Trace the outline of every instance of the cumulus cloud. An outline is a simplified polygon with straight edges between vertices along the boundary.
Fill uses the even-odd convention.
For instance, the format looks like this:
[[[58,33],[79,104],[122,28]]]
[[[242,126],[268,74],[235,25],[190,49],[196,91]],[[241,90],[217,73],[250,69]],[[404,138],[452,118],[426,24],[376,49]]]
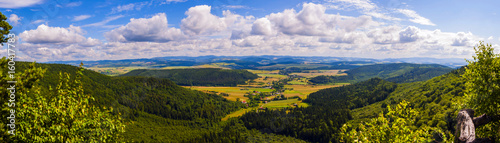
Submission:
[[[310,3],[304,3],[301,11],[297,13],[294,9],[286,9],[285,11],[278,13],[273,13],[267,16],[269,20],[279,32],[290,35],[320,36],[330,35],[336,32],[335,29],[342,29],[349,32],[355,30],[359,28],[365,28],[371,26],[378,25],[369,16],[351,17],[329,14],[325,13],[326,8],[322,5]]]
[[[103,44],[100,40],[89,37],[87,38],[83,36],[86,32],[82,29],[80,27],[71,25],[67,28],[61,27],[52,27],[42,24],[37,27],[37,29],[24,31],[19,36],[22,43],[18,45],[19,49],[23,54],[27,56],[22,59],[27,60],[34,59],[38,61],[68,60],[79,59],[85,58],[90,59],[101,56],[95,51]]]
[[[416,12],[412,10],[406,9],[398,9],[398,13],[399,12],[405,15],[410,18],[413,18],[409,21],[419,24],[426,25],[435,26],[435,24],[430,21],[430,20],[426,18],[421,16]]]
[[[80,15],[78,16],[74,16],[72,21],[79,21],[87,19],[91,17],[90,15]]]
[[[15,14],[11,14],[8,19],[9,23],[10,21],[12,25],[15,26],[21,23],[18,22],[24,17],[19,17],[19,16]]]
[[[212,7],[204,5],[192,7],[185,12],[186,16],[181,22],[180,28],[169,27],[166,14],[159,13],[151,17],[143,18],[132,18],[129,23],[114,28],[104,34],[107,43],[90,37],[84,37],[85,32],[80,27],[72,26],[64,28],[41,25],[36,29],[23,32],[20,36],[25,42],[21,44],[23,53],[34,59],[57,60],[91,59],[96,60],[134,58],[170,56],[231,55],[284,55],[307,56],[351,56],[372,58],[395,57],[437,57],[441,58],[452,57],[469,57],[474,52],[469,46],[482,38],[470,33],[459,32],[459,33],[442,32],[438,29],[434,30],[421,29],[416,26],[403,26],[396,23],[391,24],[374,21],[369,14],[356,17],[325,13],[328,6],[318,4],[304,3],[301,10],[288,9],[275,13],[271,13],[262,17],[242,16],[227,10],[222,12],[222,16],[216,16],[210,13]],[[369,1],[363,0],[354,0],[359,3],[356,7],[377,12],[378,7]],[[110,21],[123,17],[122,15],[106,17],[103,21],[85,26],[105,26]],[[57,38],[53,38],[53,34],[58,35]]]
[[[473,34],[469,32],[467,33],[462,32],[458,32],[455,36],[455,38],[453,40],[452,46],[461,46],[474,45],[471,42],[471,41]]]
[[[132,18],[128,24],[124,26],[117,28],[105,33],[106,39],[110,41],[129,42],[149,41],[156,42],[165,42],[182,39],[186,37],[183,34],[180,29],[174,28],[169,28],[167,18],[165,13],[159,13],[150,18],[142,18],[136,19]]]
[[[34,44],[41,43],[39,44],[48,43],[61,44],[76,43],[81,42],[85,40],[85,37],[82,36],[83,32],[83,31],[80,27],[71,25],[67,28],[55,27],[50,27],[46,25],[42,24],[37,27],[37,29],[22,32],[20,35],[23,41],[31,43],[36,43]]]
[[[382,27],[373,29],[374,30],[370,30],[367,34],[368,37],[372,38],[374,44],[389,44],[393,43],[398,42],[399,38],[399,32],[401,28],[393,25],[393,26]]]
[[[189,8],[187,12],[184,13],[188,16],[187,17],[181,20],[181,28],[184,32],[185,33],[189,35],[210,34],[216,32],[218,32],[224,30],[227,26],[224,21],[224,20],[210,13],[211,9],[211,6],[205,5],[199,5],[201,6],[197,6]]]
[[[258,19],[253,23],[251,33],[257,35],[271,35],[273,33],[272,28],[271,22],[266,18],[262,18]]]
[[[0,1],[0,8],[19,8],[32,6],[38,4],[40,4],[44,2],[44,0],[9,0],[7,1]]]
[[[403,30],[399,33],[399,36],[400,42],[406,43],[407,42],[413,42],[419,39],[419,35],[418,35],[420,31],[420,29],[416,27],[412,26],[409,26]]]

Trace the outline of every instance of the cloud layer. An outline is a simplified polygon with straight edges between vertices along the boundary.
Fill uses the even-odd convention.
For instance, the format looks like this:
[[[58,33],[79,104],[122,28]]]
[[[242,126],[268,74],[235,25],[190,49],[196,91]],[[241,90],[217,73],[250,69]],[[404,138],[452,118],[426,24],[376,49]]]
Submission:
[[[21,42],[21,51],[27,55],[26,60],[52,61],[59,60],[91,60],[145,58],[165,56],[234,55],[274,55],[364,57],[372,58],[425,57],[470,57],[473,53],[474,42],[485,39],[468,32],[442,32],[438,29],[422,29],[416,26],[403,25],[395,23],[381,22],[380,19],[396,21],[404,20],[390,16],[369,0],[333,0],[326,4],[306,3],[302,4],[300,10],[290,9],[268,14],[261,17],[255,17],[251,15],[243,16],[227,10],[219,14],[212,14],[212,6],[204,5],[192,7],[187,10],[178,28],[169,26],[166,13],[158,13],[152,16],[136,18],[131,18],[126,24],[115,27],[104,33],[105,42],[85,36],[86,32],[79,26],[59,27],[53,27],[43,24],[32,30],[25,31],[20,34]],[[421,25],[436,25],[429,20],[408,9],[400,9],[398,12],[409,18],[408,20]],[[329,8],[361,10],[363,14],[356,17],[337,14],[331,14],[326,12]],[[98,26],[103,26],[107,23],[122,17],[124,15],[115,15],[93,24],[86,25],[81,27]],[[86,19],[85,15],[73,17],[74,21]],[[132,10],[123,5],[121,11]]]

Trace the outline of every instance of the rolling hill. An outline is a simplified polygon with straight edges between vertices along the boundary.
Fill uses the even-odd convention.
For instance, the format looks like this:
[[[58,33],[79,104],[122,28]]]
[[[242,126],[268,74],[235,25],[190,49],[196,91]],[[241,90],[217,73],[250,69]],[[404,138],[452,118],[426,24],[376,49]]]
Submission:
[[[368,65],[359,67],[346,71],[347,76],[318,76],[309,80],[313,83],[319,84],[336,83],[354,83],[367,80],[371,78],[378,77],[385,80],[398,83],[403,83],[420,81],[424,81],[432,78],[438,76],[442,75],[449,72],[454,69],[444,66],[435,64],[422,64],[400,63],[393,63],[391,64],[382,64]]]
[[[213,68],[202,68],[200,69],[179,69],[157,70],[151,70],[143,69],[133,70],[127,73],[119,76],[125,77],[130,76],[153,77],[167,79],[171,80],[179,85],[190,86],[235,86],[238,84],[245,84],[245,81],[258,78],[258,75],[252,73],[245,70],[232,70]]]

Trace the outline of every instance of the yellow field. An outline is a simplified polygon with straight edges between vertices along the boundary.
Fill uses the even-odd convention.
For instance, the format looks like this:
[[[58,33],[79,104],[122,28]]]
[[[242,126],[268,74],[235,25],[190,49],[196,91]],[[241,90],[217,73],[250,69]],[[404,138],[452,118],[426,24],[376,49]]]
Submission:
[[[222,96],[227,99],[235,102],[238,97],[242,102],[248,100],[248,98],[243,96],[248,92],[258,91],[263,92],[270,92],[274,90],[260,87],[267,86],[270,82],[279,80],[288,77],[284,75],[275,74],[279,71],[253,70],[248,70],[248,71],[259,75],[259,78],[254,80],[256,82],[247,82],[247,84],[242,85],[238,85],[238,87],[216,87],[194,86],[191,87],[187,86],[183,86],[186,88],[192,88],[190,89],[206,92],[214,91],[220,93],[226,93],[230,96]],[[286,89],[293,88],[293,90],[287,90],[283,93],[285,97],[289,97],[298,96],[303,99],[306,99],[309,94],[317,91],[322,89],[343,86],[341,85],[307,85],[307,78],[300,79],[289,82],[290,85],[285,85]],[[254,112],[260,107],[273,109],[274,108],[295,107],[293,106],[296,102],[300,107],[305,107],[310,106],[306,103],[303,103],[297,99],[288,99],[286,100],[270,101],[266,104],[261,102],[258,107],[254,107],[245,109],[241,109],[237,111],[233,112],[222,119],[224,121],[232,117],[238,117],[248,112]],[[338,75],[338,70],[316,70],[311,73],[305,73],[303,74],[328,75]],[[264,80],[265,76],[268,79]],[[274,98],[272,95],[270,99]]]
[[[291,75],[295,75],[302,76],[308,78],[310,78],[323,75],[328,76],[344,76],[348,74],[344,73],[340,73],[339,75],[339,71],[346,71],[344,70],[310,70],[309,73],[291,73]]]
[[[240,90],[242,89],[246,89],[243,87],[214,87],[196,86],[192,86],[191,88],[189,87],[191,86],[183,86],[186,88],[190,88],[190,89],[195,90],[204,91],[202,92],[215,91],[221,93],[226,93],[230,95],[228,97],[224,96],[222,96],[229,100],[236,101],[236,98],[240,98],[240,100],[244,101],[249,98],[243,96],[245,93],[254,91],[267,92],[271,92],[272,90],[273,89],[255,88],[245,88],[249,90]]]

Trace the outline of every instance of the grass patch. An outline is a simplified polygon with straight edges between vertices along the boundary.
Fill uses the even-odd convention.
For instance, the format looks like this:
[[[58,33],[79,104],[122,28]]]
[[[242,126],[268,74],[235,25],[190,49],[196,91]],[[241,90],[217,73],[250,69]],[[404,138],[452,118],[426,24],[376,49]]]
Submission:
[[[307,83],[300,81],[289,81],[288,84],[297,85],[307,85]]]

